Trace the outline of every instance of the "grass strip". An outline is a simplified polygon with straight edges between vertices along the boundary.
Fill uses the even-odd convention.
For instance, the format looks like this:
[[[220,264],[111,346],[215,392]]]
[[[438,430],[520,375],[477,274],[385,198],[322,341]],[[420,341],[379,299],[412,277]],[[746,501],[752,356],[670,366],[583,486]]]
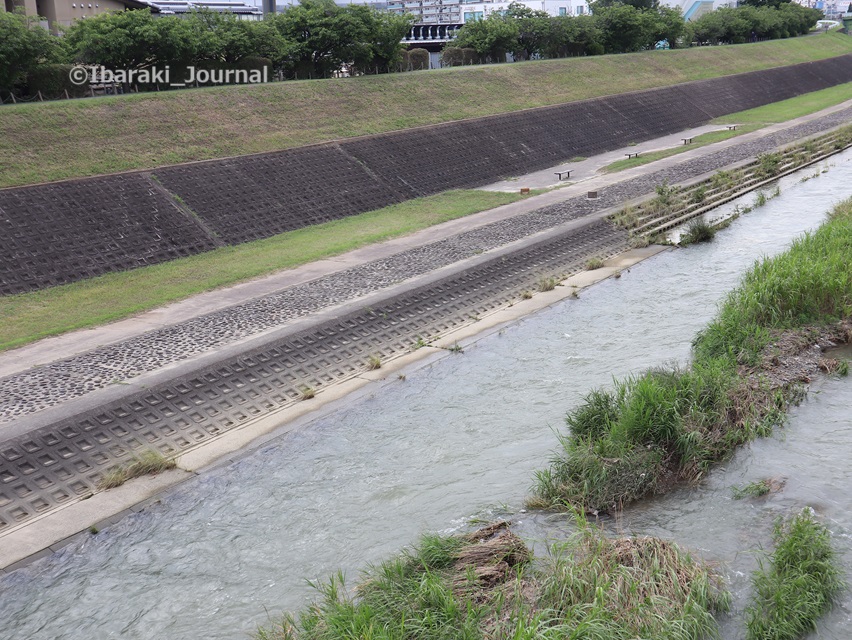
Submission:
[[[1,106],[0,113],[0,187],[27,184],[289,148],[326,141],[550,105],[828,58],[852,52],[852,39],[837,33],[749,44],[477,66],[330,80],[297,81],[254,86],[218,87],[77,100]]]
[[[606,173],[612,173],[640,166],[704,146],[725,140],[760,129],[769,124],[784,122],[813,113],[848,100],[852,94],[852,82],[809,93],[779,102],[732,114],[713,120],[713,124],[740,124],[736,130],[713,131],[694,137],[691,144],[645,153],[637,157],[624,159],[613,162],[601,170]]]
[[[832,548],[830,532],[824,525],[816,521],[811,508],[805,508],[802,512],[786,521],[780,520],[776,525],[774,535],[775,549],[753,576],[754,596],[746,611],[748,640],[796,640],[815,630],[817,619],[830,608],[834,596],[844,587],[836,553]]]
[[[792,376],[784,367],[797,367],[823,331],[832,331],[831,338],[848,342],[852,337],[851,325],[836,322],[852,317],[852,199],[838,205],[819,229],[796,240],[786,253],[757,262],[722,305],[716,318],[695,338],[691,366],[654,369],[616,382],[613,389],[595,389],[565,418],[569,431],[559,436],[561,446],[548,467],[537,472],[533,496],[529,501],[531,507],[571,507],[590,512],[613,511],[648,494],[662,492],[677,481],[699,479],[713,463],[730,455],[738,445],[771,432],[772,426],[783,420],[788,402],[795,400],[798,379],[808,378],[803,372]],[[812,370],[839,371],[835,362],[813,360]]]
[[[614,173],[640,166],[711,144],[725,140],[759,129],[762,125],[754,124],[740,127],[736,130],[715,131],[695,136],[691,145],[681,145],[676,147],[643,153],[639,157],[627,158],[613,162],[602,169],[603,173]]]
[[[521,540],[509,531],[505,523],[497,523],[463,536],[424,536],[417,547],[368,570],[353,595],[348,593],[341,574],[318,586],[320,600],[297,615],[290,615],[257,633],[256,640],[338,640],[354,638],[377,640],[427,639],[482,640],[489,638],[511,638],[515,640],[579,638],[618,640],[641,638],[696,639],[718,635],[713,612],[727,610],[730,596],[721,588],[721,580],[703,563],[693,559],[673,543],[654,538],[608,538],[599,530],[581,521],[579,530],[565,542],[553,546],[547,559],[535,559]]]
[[[712,121],[717,124],[763,124],[783,122],[813,113],[848,100],[852,94],[852,82],[801,95],[796,97],[718,118]]]
[[[120,319],[191,295],[342,253],[360,247],[410,233],[427,227],[520,200],[526,196],[515,193],[503,193],[473,190],[456,190],[413,200],[354,216],[277,235],[269,238],[124,272],[109,274],[79,282],[34,292],[0,298],[0,350],[22,345],[44,337]]]

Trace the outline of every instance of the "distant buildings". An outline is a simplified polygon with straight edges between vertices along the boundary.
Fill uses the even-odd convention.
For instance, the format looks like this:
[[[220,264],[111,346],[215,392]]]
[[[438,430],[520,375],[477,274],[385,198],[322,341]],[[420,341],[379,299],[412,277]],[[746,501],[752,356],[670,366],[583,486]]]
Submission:
[[[244,20],[263,20],[263,11],[258,7],[247,4],[241,0],[148,0],[147,4],[157,9],[161,15],[173,15],[182,16],[199,9],[205,9],[220,13],[229,12]]]
[[[20,8],[24,8],[24,13],[29,16],[39,16],[43,18],[42,25],[46,28],[54,29],[55,25],[64,26],[70,26],[74,21],[109,11],[121,11],[127,9],[136,9],[145,8],[149,5],[139,0],[86,0],[82,2],[78,0],[0,0],[0,10],[12,12]]]

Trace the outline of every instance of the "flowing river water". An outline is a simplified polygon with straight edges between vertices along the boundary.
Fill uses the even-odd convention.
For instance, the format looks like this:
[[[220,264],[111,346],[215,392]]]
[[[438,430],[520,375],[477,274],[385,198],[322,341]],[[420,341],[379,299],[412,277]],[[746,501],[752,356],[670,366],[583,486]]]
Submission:
[[[314,594],[305,579],[321,579],[342,568],[355,583],[359,570],[413,542],[423,531],[450,531],[467,525],[472,517],[506,516],[518,523],[518,531],[541,547],[546,539],[557,539],[570,528],[565,515],[521,512],[535,470],[546,465],[565,413],[591,388],[651,366],[688,359],[691,339],[712,317],[719,302],[758,257],[782,252],[796,236],[819,225],[833,204],[852,194],[852,151],[832,158],[827,173],[814,166],[781,181],[781,194],[734,223],[711,243],[663,253],[570,299],[528,317],[468,347],[463,354],[450,354],[328,414],[232,463],[202,475],[169,492],[160,503],[0,579],[0,637],[12,640],[130,638],[137,639],[235,639],[248,637],[257,625],[306,603]],[[756,442],[713,471],[699,487],[683,489],[629,508],[616,525],[627,532],[668,537],[719,564],[735,595],[734,614],[722,620],[724,638],[742,638],[742,609],[759,546],[769,547],[775,517],[811,505],[830,527],[846,568],[852,572],[852,466],[852,379],[819,380],[804,404],[793,411],[788,425],[769,438]],[[758,499],[733,501],[730,486],[768,476],[786,479],[783,491]],[[848,638],[852,595],[847,594],[822,625],[823,638]]]

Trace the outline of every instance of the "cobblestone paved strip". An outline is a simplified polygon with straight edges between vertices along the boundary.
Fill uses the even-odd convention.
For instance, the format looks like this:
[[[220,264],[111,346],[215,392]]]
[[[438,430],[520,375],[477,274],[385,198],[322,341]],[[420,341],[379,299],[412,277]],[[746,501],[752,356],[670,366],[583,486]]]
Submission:
[[[564,277],[581,269],[589,256],[610,256],[626,248],[627,234],[599,219],[512,252],[483,259],[478,265],[401,295],[391,295],[371,308],[354,311],[188,375],[167,382],[8,440],[0,446],[0,535],[36,517],[93,493],[104,472],[130,459],[133,454],[149,447],[171,457],[273,410],[301,400],[304,388],[318,389],[368,369],[371,356],[385,358],[410,350],[413,345],[474,321],[476,317],[519,300],[522,291],[534,289],[542,277]]]
[[[226,345],[320,310],[385,288],[406,279],[420,275],[581,217],[589,215],[651,192],[664,181],[674,184],[752,157],[798,139],[850,122],[852,113],[850,108],[645,175],[608,186],[596,201],[578,197],[531,212],[489,224],[431,244],[401,252],[388,258],[348,269],[239,305],[168,327],[0,380],[0,424],[110,385]]]

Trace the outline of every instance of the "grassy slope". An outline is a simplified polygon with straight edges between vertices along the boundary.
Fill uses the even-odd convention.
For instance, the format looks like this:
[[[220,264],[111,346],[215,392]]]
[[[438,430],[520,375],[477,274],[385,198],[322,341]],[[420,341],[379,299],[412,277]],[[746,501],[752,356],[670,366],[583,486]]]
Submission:
[[[831,57],[852,52],[852,39],[840,34],[827,34],[805,38],[741,45],[486,66],[336,80],[288,82],[254,87],[227,87],[0,107],[0,187],[9,186],[286,148],[336,139],[559,103]]]
[[[290,268],[457,218],[512,202],[525,197],[515,193],[502,193],[470,190],[447,192],[390,206],[379,210],[277,235],[270,238],[125,272],[109,274],[80,282],[25,294],[0,298],[0,351],[45,337],[126,317],[184,297],[282,269]]]

